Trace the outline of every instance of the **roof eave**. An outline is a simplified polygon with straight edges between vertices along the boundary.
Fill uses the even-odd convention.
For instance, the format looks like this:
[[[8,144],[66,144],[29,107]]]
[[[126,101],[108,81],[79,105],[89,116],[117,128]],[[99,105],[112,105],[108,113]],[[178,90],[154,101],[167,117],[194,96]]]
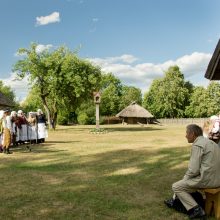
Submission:
[[[211,59],[209,63],[205,74],[205,78],[209,79],[210,80],[220,80],[220,38],[213,54]]]

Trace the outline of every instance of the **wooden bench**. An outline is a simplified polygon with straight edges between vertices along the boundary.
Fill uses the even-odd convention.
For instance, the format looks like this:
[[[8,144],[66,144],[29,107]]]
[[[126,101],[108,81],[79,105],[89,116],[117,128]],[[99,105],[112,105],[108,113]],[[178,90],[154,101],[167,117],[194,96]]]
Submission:
[[[206,197],[205,207],[205,211],[208,216],[212,216],[214,213],[215,218],[218,220],[220,220],[220,187],[218,188],[207,189],[203,189],[201,190],[205,193]]]

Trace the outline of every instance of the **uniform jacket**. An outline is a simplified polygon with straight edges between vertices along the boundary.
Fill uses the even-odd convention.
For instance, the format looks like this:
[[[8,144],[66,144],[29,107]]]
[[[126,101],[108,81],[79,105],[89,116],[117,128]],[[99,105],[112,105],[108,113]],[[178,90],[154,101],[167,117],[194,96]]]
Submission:
[[[214,142],[202,136],[198,136],[192,145],[190,161],[189,162],[188,169],[184,177],[185,182],[191,187],[200,188],[209,188],[220,187],[220,147]]]

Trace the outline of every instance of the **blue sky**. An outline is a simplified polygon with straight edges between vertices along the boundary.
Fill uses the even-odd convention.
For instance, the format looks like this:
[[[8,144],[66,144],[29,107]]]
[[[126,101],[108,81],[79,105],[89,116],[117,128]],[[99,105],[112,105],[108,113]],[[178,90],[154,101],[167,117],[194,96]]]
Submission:
[[[96,65],[100,65],[103,71],[113,73],[120,78],[123,84],[139,87],[145,93],[154,79],[164,75],[164,71],[171,65],[178,65],[187,80],[196,85],[202,85],[206,86],[209,82],[204,76],[206,69],[216,45],[220,37],[220,0],[215,0],[0,0],[0,25],[1,29],[0,40],[0,78],[6,85],[10,85],[16,93],[18,100],[22,100],[26,96],[28,87],[26,79],[21,82],[13,81],[15,73],[10,70],[19,58],[16,54],[17,50],[22,47],[28,48],[32,42],[39,43],[39,49],[54,48],[65,45],[72,50],[79,48],[79,57],[88,59]]]

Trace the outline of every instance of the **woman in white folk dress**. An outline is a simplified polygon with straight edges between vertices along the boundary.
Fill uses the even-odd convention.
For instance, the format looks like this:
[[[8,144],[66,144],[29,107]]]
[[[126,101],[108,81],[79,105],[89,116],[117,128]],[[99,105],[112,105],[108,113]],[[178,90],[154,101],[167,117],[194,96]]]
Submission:
[[[36,113],[32,112],[29,112],[29,115],[27,120],[28,122],[28,137],[30,141],[31,145],[32,144],[37,142],[37,124]]]
[[[22,145],[23,144],[28,141],[28,123],[26,118],[22,110],[20,110],[18,111],[19,125],[19,141]]]
[[[37,112],[37,117],[36,115],[37,121],[37,128],[38,132],[37,133],[38,135],[37,140],[38,138],[38,143],[43,143],[45,142],[45,138],[49,137],[48,136],[48,134],[46,128],[46,118],[41,109],[38,109]]]

